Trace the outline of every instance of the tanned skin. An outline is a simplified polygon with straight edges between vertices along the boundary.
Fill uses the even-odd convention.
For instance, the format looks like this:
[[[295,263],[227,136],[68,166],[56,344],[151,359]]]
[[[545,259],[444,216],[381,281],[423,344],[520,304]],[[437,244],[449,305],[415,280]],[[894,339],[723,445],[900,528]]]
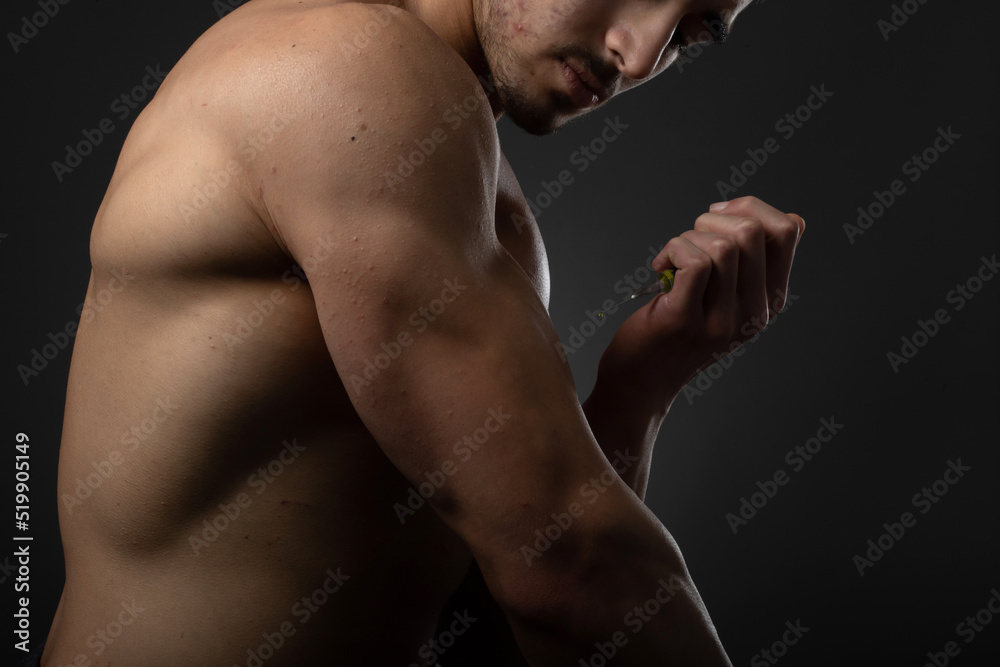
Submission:
[[[676,285],[625,320],[602,359],[596,389],[582,406],[547,310],[550,287],[544,247],[518,183],[501,152],[495,122],[505,112],[530,133],[548,133],[587,111],[572,76],[583,76],[602,103],[668,68],[682,45],[709,38],[705,25],[730,24],[746,2],[724,0],[416,0],[397,7],[329,0],[253,0],[211,27],[178,62],[131,130],[92,229],[90,251],[93,270],[70,369],[58,481],[67,580],[41,664],[161,667],[252,664],[256,653],[267,667],[417,664],[417,649],[434,635],[438,614],[471,565],[478,568],[528,664],[539,666],[575,665],[620,630],[627,613],[670,583],[670,600],[616,655],[615,665],[730,665],[674,540],[643,502],[653,444],[671,402],[694,374],[779,311],[803,221],[749,197],[715,207],[665,246],[653,267],[677,269]],[[528,565],[523,547],[576,502],[586,507],[560,539]],[[411,491],[442,470],[446,478],[422,508],[400,516]],[[581,487],[604,476],[599,503],[581,503]],[[429,137],[435,150],[408,170],[399,167]]]

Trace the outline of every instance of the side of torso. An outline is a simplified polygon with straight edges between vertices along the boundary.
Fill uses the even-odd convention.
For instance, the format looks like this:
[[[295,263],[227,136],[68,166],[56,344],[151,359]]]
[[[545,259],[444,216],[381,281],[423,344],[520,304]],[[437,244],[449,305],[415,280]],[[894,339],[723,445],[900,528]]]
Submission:
[[[243,113],[232,105],[249,59],[265,57],[267,38],[296,27],[295,3],[279,0],[247,8],[203,38],[182,60],[133,127],[96,220],[91,240],[92,275],[71,365],[59,468],[60,523],[66,552],[67,584],[46,657],[51,664],[71,664],[81,653],[97,664],[248,664],[250,653],[276,652],[269,664],[316,665],[315,653],[338,645],[346,657],[355,649],[406,665],[434,630],[435,614],[470,564],[468,551],[386,459],[355,413],[325,347],[309,285],[265,223],[251,175],[286,126],[281,114]],[[504,159],[498,186],[497,235],[547,300],[547,270],[540,236],[510,168]],[[197,121],[177,115],[177,99],[204,96],[207,114]],[[97,632],[120,622],[120,638]],[[371,640],[390,633],[393,642]]]

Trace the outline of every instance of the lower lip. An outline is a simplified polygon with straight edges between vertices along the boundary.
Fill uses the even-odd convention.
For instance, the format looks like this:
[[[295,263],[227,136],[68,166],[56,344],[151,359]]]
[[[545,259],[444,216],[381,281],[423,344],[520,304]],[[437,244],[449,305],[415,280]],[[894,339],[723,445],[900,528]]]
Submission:
[[[578,106],[582,108],[588,108],[596,105],[598,101],[598,97],[585,84],[580,78],[578,74],[567,64],[563,61],[562,68],[564,77],[567,81],[570,94]]]

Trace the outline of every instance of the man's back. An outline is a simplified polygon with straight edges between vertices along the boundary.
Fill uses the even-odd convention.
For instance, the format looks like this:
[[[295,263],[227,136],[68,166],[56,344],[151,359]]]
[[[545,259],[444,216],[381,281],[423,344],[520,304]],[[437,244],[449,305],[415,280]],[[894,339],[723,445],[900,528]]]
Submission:
[[[373,249],[347,247],[335,235],[316,237],[313,256],[294,262],[271,221],[264,175],[287,167],[276,147],[302,128],[325,121],[309,104],[314,86],[344,87],[343,104],[352,105],[350,77],[335,68],[322,69],[318,51],[338,51],[368,31],[364,49],[387,48],[370,34],[401,18],[394,8],[258,0],[227,17],[198,41],[172,71],[129,135],[92,233],[92,277],[71,369],[59,471],[60,523],[66,552],[67,582],[46,651],[45,664],[74,664],[82,654],[91,664],[152,665],[256,664],[254,653],[271,665],[329,665],[331,656],[366,656],[365,664],[408,664],[435,629],[436,615],[471,563],[468,549],[428,507],[400,519],[396,504],[406,503],[411,484],[390,463],[355,412],[329,354],[303,267],[343,252],[364,253]],[[365,125],[346,144],[364,141]],[[417,42],[433,38],[418,29]],[[371,277],[343,275],[345,282]]]

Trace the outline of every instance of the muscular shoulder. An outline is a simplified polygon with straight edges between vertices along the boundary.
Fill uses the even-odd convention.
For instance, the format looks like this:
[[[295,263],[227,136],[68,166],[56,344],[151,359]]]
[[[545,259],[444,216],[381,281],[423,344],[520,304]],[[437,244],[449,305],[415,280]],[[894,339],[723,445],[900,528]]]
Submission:
[[[470,114],[470,108],[488,108],[488,101],[476,77],[463,58],[412,13],[390,5],[357,3],[341,3],[303,11],[280,22],[280,28],[269,33],[273,35],[259,52],[267,64],[255,63],[257,72],[248,75],[265,88],[248,91],[248,103],[270,106],[292,103],[302,114],[322,114],[310,117],[317,134],[327,127],[336,127],[339,120],[376,115],[375,119],[401,123],[403,128],[420,128],[421,123],[445,120],[445,124],[456,125],[455,119],[479,121],[486,116]]]
[[[487,98],[475,75],[462,58],[415,15],[391,5],[326,2],[301,3],[277,1],[247,4],[225,18],[199,39],[165,81],[163,88],[169,95],[174,116],[188,124],[205,118],[210,132],[256,150],[242,150],[247,159],[266,154],[280,160],[279,148],[295,150],[295,160],[322,160],[327,166],[343,147],[370,152],[411,135],[419,141],[439,127],[452,139],[481,139],[479,147],[498,154],[498,141]]]
[[[345,230],[359,209],[419,209],[431,192],[440,193],[434,207],[449,206],[442,187],[470,202],[495,204],[500,145],[488,99],[479,81],[462,58],[416,17],[394,7],[346,4],[298,20],[287,35],[279,57],[274,57],[274,71],[267,74],[267,96],[260,95],[262,102],[273,104],[289,115],[288,130],[266,149],[268,159],[259,165],[260,189],[276,225],[315,225],[317,215]],[[457,222],[460,218],[429,214],[424,223]],[[297,256],[306,248],[294,248],[290,233],[284,235],[291,255]],[[463,233],[479,226],[462,226]]]
[[[463,125],[496,140],[496,133],[487,98],[477,78],[463,59],[425,24],[407,11],[390,6],[347,3],[336,7],[322,19],[327,34],[309,55],[306,68],[292,62],[289,76],[300,78],[300,85],[308,87],[309,93],[301,102],[305,107],[326,115],[317,128],[343,129],[337,122],[376,132],[428,134],[439,128],[455,139],[474,138],[478,132],[461,132]],[[379,137],[369,136],[376,144]]]
[[[332,5],[303,21],[302,29],[311,24],[315,31],[302,30],[300,34],[307,37],[317,64],[336,71],[336,79],[351,83],[361,83],[373,88],[398,85],[408,88],[454,83],[473,84],[475,77],[463,59],[422,21],[410,12],[392,5],[347,2]]]

